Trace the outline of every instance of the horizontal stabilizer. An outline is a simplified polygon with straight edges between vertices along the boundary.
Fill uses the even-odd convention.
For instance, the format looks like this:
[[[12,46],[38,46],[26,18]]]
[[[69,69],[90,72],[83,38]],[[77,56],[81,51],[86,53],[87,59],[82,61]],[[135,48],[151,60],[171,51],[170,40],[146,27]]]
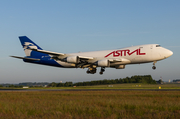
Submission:
[[[21,59],[23,59],[35,61],[40,61],[40,59],[30,58],[25,57],[13,56],[9,56],[11,57]]]

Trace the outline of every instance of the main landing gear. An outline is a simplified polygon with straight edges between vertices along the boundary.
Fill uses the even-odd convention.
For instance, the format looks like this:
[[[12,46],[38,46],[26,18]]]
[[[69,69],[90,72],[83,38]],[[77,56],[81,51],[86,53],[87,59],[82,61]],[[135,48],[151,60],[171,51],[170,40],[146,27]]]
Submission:
[[[105,67],[101,67],[101,69],[99,73],[101,76],[105,70]]]
[[[90,66],[86,73],[89,74],[95,74],[97,69],[96,68],[92,68]]]
[[[95,74],[97,69],[92,67],[89,67],[87,71],[85,72],[88,74]],[[99,73],[101,76],[105,70],[105,67],[101,67],[101,69]]]
[[[155,63],[158,61],[154,61],[152,69],[155,70],[156,68]]]

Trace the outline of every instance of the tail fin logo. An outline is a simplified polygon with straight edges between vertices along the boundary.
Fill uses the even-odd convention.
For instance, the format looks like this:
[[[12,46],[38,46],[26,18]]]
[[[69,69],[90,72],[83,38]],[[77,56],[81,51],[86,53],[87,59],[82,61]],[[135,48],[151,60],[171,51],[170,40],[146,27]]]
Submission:
[[[29,49],[38,49],[37,46],[36,46],[32,43],[28,42],[24,42],[23,46],[24,50]]]
[[[25,52],[26,56],[31,56],[31,54],[32,50],[30,49],[38,49],[37,46],[36,47],[33,43],[29,42],[24,42],[23,47],[23,48]]]

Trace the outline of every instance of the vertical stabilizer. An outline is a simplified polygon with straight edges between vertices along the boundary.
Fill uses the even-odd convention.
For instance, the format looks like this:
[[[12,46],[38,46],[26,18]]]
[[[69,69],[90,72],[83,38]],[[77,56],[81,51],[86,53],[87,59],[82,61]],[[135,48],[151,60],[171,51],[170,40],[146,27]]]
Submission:
[[[46,54],[42,53],[30,50],[33,49],[37,49],[42,50],[42,48],[41,48],[27,37],[25,36],[20,36],[19,38],[22,45],[25,53],[27,57],[40,58],[43,56],[49,56]]]

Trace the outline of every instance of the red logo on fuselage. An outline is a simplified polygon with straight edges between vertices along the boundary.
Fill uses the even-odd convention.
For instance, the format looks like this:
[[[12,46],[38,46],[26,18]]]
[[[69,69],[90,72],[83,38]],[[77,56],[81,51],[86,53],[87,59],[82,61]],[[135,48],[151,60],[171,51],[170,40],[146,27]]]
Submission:
[[[141,53],[141,50],[140,52],[141,49],[137,49],[131,52],[130,51],[129,49],[125,50],[120,50],[114,51],[105,56],[106,57],[111,56],[109,55],[113,54],[113,57],[124,56],[129,55],[129,56],[133,54],[134,53],[136,53],[136,55],[146,55],[146,53]]]

